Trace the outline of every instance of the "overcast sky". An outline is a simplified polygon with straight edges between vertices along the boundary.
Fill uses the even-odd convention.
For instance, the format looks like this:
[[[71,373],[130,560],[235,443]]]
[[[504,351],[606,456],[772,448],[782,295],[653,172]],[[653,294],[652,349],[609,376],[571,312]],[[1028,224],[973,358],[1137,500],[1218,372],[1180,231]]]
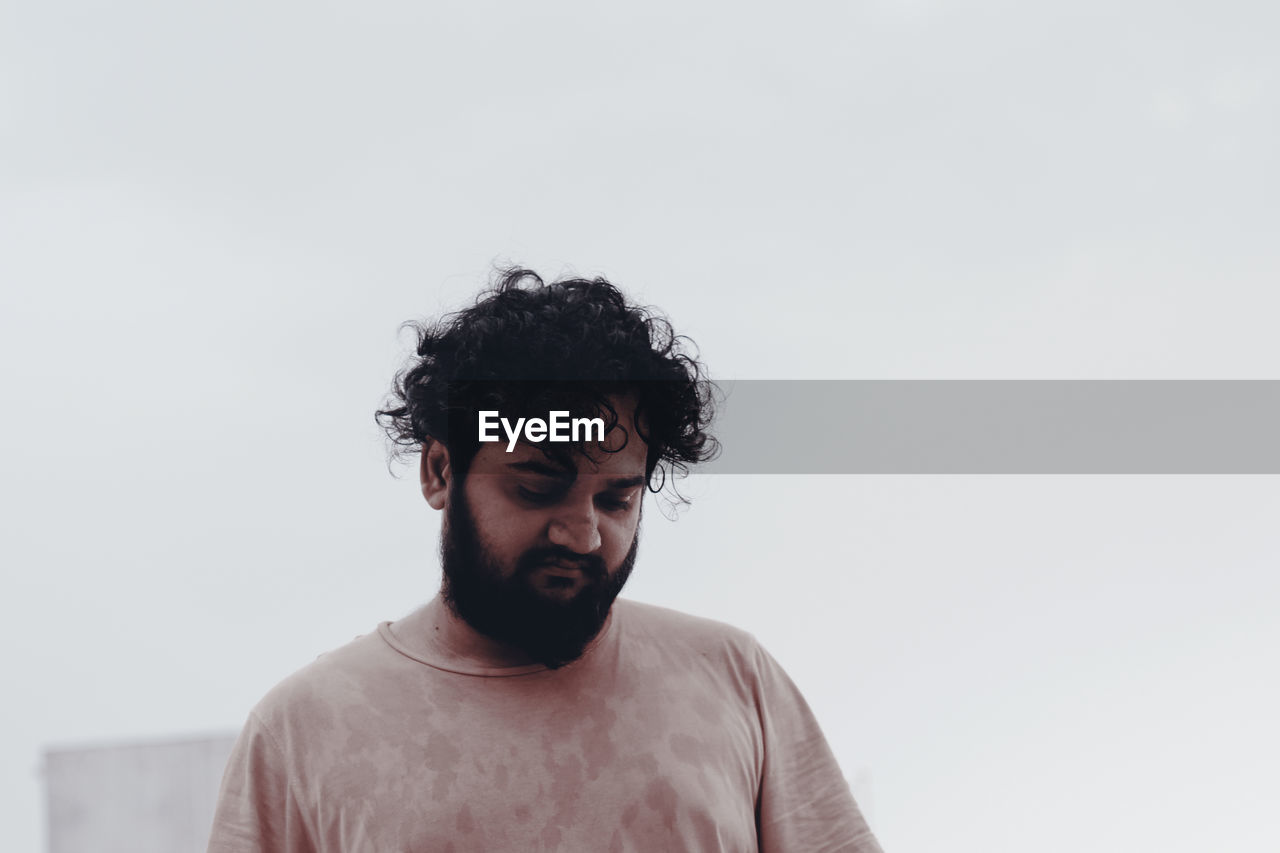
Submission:
[[[1278,11],[1262,2],[648,4],[626,9],[600,3],[97,3],[0,3],[0,351],[4,592],[0,614],[8,665],[0,745],[0,798],[7,850],[42,850],[41,748],[234,730],[266,688],[319,654],[415,607],[435,591],[437,518],[420,499],[411,469],[391,477],[372,416],[407,349],[398,324],[466,303],[497,261],[609,277],[637,299],[663,308],[721,378],[1280,378]],[[886,851],[1275,851],[1280,692],[1276,679],[1280,482],[1277,477],[722,477],[690,480],[694,504],[671,523],[651,505],[630,596],[741,625],[764,641],[809,697]]]

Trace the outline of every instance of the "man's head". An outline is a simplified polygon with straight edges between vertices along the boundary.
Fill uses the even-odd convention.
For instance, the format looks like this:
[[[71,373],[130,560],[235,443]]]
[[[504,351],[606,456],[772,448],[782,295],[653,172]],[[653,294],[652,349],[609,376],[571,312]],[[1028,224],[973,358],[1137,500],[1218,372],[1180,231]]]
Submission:
[[[660,489],[669,475],[710,457],[717,446],[706,430],[712,416],[710,387],[697,360],[686,353],[666,321],[630,304],[607,281],[574,279],[545,285],[530,271],[511,270],[472,307],[433,325],[418,325],[418,357],[395,379],[393,404],[378,413],[378,420],[402,449],[422,450],[421,480],[428,503],[446,512],[442,538],[443,596],[454,612],[477,630],[553,667],[575,659],[599,630],[634,563],[644,488]],[[509,453],[507,441],[481,443],[478,414],[493,410],[511,422],[559,411],[604,420],[606,432],[563,443],[519,441]]]
[[[474,457],[466,477],[459,479],[448,468],[447,453],[438,442],[428,446],[421,459],[421,483],[427,502],[445,512],[441,549],[443,574],[442,595],[453,611],[478,631],[554,668],[577,658],[601,628],[613,602],[629,576],[637,551],[647,445],[619,426],[590,457],[576,457],[563,464],[547,458],[535,445],[521,443],[509,454],[502,445],[486,445]],[[632,406],[625,400],[614,400],[620,412],[629,414]]]

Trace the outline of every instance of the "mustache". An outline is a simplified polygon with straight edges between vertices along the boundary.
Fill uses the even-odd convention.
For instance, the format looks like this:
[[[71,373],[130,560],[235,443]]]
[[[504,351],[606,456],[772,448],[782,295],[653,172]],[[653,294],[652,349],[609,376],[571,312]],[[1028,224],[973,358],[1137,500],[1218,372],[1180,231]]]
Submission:
[[[603,581],[607,574],[604,559],[597,555],[586,555],[572,551],[561,546],[548,546],[528,550],[522,554],[517,563],[516,574],[522,576],[530,574],[545,564],[554,563],[575,567],[582,571],[584,576],[592,580]]]

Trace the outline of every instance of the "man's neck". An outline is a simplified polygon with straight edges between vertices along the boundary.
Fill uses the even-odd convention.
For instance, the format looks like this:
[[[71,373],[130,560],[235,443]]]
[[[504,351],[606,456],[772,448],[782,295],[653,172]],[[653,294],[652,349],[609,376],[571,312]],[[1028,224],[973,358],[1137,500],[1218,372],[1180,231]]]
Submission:
[[[497,668],[526,666],[536,662],[523,651],[496,640],[476,630],[449,607],[439,593],[424,608],[426,636],[419,638],[443,660],[466,665]]]

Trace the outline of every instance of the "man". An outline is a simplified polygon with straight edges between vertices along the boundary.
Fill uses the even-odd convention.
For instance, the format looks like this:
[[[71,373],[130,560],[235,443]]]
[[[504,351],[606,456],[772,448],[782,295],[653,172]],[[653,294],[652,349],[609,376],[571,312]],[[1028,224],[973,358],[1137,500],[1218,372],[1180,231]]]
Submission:
[[[713,454],[710,384],[666,322],[634,306],[603,278],[545,284],[531,271],[511,270],[472,307],[420,332],[416,358],[397,379],[392,402],[378,417],[398,446],[421,451],[420,481],[427,504],[443,512],[441,593],[420,609],[321,657],[274,688],[252,711],[225,773],[209,851],[242,851],[731,851],[872,853],[879,850],[807,705],[778,664],[746,633],[719,623],[617,598],[636,560],[643,492]]]

